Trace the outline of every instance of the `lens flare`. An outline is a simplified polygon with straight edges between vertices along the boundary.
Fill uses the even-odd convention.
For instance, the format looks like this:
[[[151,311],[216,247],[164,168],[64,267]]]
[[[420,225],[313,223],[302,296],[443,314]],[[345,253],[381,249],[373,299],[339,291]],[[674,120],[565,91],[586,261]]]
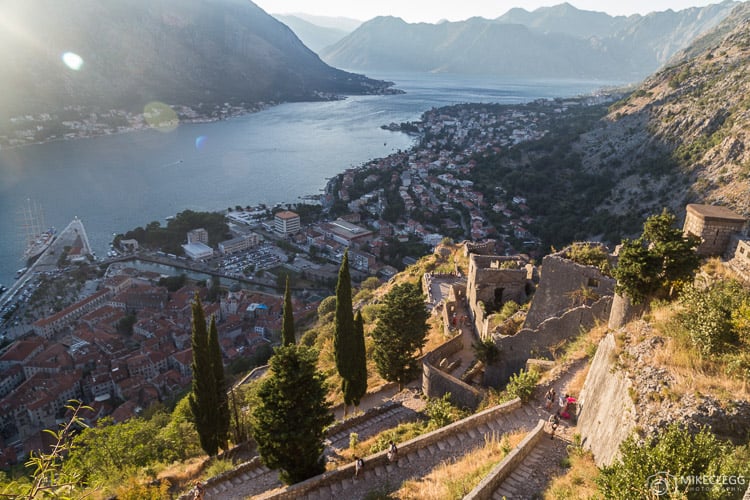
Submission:
[[[152,127],[161,132],[169,132],[177,128],[179,121],[177,114],[170,106],[164,103],[155,101],[146,104],[143,115],[146,122]]]
[[[196,150],[201,151],[206,147],[207,137],[202,135],[203,136],[198,136],[195,140],[195,146]]]
[[[79,55],[72,52],[65,52],[62,56],[62,60],[67,67],[75,71],[80,70],[83,65],[84,61]]]

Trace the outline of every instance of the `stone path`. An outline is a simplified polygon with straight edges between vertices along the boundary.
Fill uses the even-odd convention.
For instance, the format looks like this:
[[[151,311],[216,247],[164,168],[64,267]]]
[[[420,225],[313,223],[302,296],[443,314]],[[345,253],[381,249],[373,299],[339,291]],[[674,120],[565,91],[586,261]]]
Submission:
[[[551,412],[544,409],[543,395],[545,391],[537,389],[534,400],[509,413],[500,415],[488,422],[445,437],[437,442],[400,456],[396,464],[386,464],[368,467],[366,456],[364,472],[358,477],[347,477],[295,498],[316,499],[338,498],[361,499],[373,492],[388,493],[396,490],[407,480],[424,477],[440,464],[454,462],[475,448],[484,446],[487,439],[510,432],[522,430],[528,432],[536,425],[539,419],[547,420]],[[544,436],[536,448],[500,488],[508,498],[535,498],[554,474],[561,472],[560,461],[567,453],[566,446],[573,433],[568,421],[563,421],[554,440]],[[280,487],[277,473],[262,467],[255,473],[247,472],[227,482],[214,485],[207,491],[206,499],[271,498],[273,490]],[[359,430],[352,429],[331,437],[332,447],[340,449],[348,445],[348,432],[358,432],[361,437],[372,435],[376,432],[371,426],[378,428],[378,432],[389,425],[397,423],[400,409],[375,418]],[[577,364],[553,383],[557,390],[564,389],[568,382],[583,365]]]
[[[531,415],[535,411],[525,406],[515,411],[497,418],[487,423],[447,437],[437,442],[408,454],[400,456],[396,464],[386,464],[368,468],[366,458],[364,472],[358,477],[351,477],[320,488],[297,498],[306,499],[328,499],[336,497],[351,499],[361,499],[375,491],[386,493],[398,489],[402,483],[408,480],[425,476],[436,467],[445,462],[449,463],[460,458],[473,449],[484,446],[487,439],[521,429],[529,431],[533,428]],[[537,422],[539,416],[534,416],[533,423]]]
[[[339,451],[349,447],[350,433],[357,433],[359,441],[363,441],[383,431],[397,426],[401,423],[414,421],[419,418],[419,414],[413,409],[403,405],[398,405],[387,412],[376,416],[361,423],[353,427],[329,436],[326,443],[329,450],[334,454]]]
[[[567,455],[567,442],[564,437],[557,436],[552,440],[545,434],[534,449],[493,494],[492,499],[497,500],[531,499],[540,498],[552,476],[563,471],[559,461]]]

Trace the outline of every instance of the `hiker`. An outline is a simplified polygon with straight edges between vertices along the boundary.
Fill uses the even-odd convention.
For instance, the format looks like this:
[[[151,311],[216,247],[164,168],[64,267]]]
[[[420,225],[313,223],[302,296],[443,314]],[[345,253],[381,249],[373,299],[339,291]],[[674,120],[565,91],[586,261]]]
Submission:
[[[358,477],[360,473],[364,466],[364,462],[362,458],[360,457],[355,456],[355,477]]]
[[[554,439],[554,435],[556,430],[558,427],[560,422],[559,418],[557,414],[552,414],[549,418],[548,422],[550,425],[551,432],[550,433],[550,439]]]
[[[554,388],[550,388],[546,394],[545,397],[546,401],[545,408],[546,410],[550,411],[555,400],[556,396],[556,392]]]
[[[397,459],[397,455],[398,451],[396,446],[392,439],[389,443],[387,458],[389,462],[393,462]]]
[[[205,488],[202,482],[199,481],[195,484],[193,496],[193,500],[204,500]]]
[[[566,394],[563,396],[562,394],[559,398],[559,402],[558,400],[559,407],[556,413],[557,413],[558,417],[565,409],[567,404],[567,400],[569,396],[570,395]]]

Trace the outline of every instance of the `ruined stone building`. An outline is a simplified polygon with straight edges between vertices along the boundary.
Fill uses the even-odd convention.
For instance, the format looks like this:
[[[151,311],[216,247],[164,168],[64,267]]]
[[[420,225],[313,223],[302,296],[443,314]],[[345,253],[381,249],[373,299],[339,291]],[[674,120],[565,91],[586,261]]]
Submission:
[[[528,279],[529,272],[526,267],[527,261],[520,257],[488,256],[471,254],[469,258],[469,267],[466,291],[469,309],[476,331],[483,340],[488,338],[488,317],[494,312],[499,311],[506,302],[511,301],[521,304],[525,302],[531,286]]]

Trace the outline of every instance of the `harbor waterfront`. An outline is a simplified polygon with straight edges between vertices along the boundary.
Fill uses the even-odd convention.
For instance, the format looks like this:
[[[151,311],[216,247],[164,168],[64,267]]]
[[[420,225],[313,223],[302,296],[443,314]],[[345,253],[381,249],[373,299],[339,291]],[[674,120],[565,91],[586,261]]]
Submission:
[[[391,80],[408,93],[400,95],[350,97],[339,101],[283,104],[260,112],[218,122],[181,125],[169,133],[150,130],[0,150],[0,228],[5,236],[0,242],[0,284],[11,284],[18,269],[25,267],[21,209],[29,197],[42,205],[46,226],[63,227],[74,217],[79,217],[86,227],[93,250],[101,257],[105,255],[113,235],[156,220],[164,223],[165,218],[185,209],[214,211],[241,205],[294,203],[302,196],[320,193],[327,179],[346,169],[412,146],[413,139],[404,134],[381,129],[381,125],[419,119],[422,112],[434,107],[466,102],[522,103],[542,97],[562,97],[591,92],[611,82],[493,80],[444,75],[367,75]]]

